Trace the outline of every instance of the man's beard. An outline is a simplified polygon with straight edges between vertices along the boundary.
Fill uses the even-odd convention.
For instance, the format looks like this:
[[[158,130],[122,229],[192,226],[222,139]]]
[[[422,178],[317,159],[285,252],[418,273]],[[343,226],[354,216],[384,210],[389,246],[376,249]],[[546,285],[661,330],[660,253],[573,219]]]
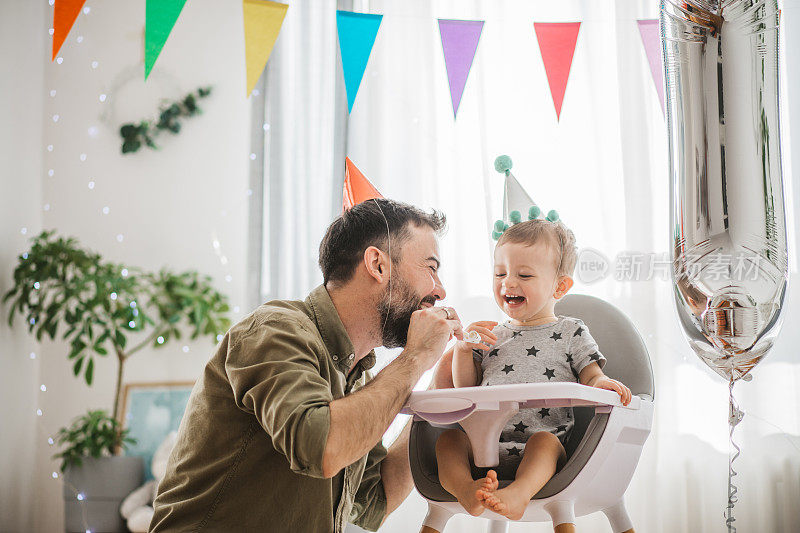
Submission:
[[[400,275],[396,275],[393,284],[390,280],[391,291],[387,288],[382,299],[377,304],[382,327],[382,342],[384,347],[388,348],[405,347],[407,340],[408,331],[412,314],[419,309],[423,302],[435,305],[436,299],[430,295],[420,298]],[[390,291],[392,297],[390,302]]]

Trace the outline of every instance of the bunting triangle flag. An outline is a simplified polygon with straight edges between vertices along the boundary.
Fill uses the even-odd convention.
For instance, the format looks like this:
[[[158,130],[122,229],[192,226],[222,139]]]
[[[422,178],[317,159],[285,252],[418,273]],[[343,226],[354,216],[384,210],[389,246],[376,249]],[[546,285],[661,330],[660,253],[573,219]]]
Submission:
[[[145,81],[151,71],[185,4],[186,0],[147,0],[146,5],[145,36]]]
[[[249,98],[264,69],[279,33],[289,5],[266,0],[243,0],[243,12],[247,78],[247,90],[246,94]]]
[[[658,19],[637,20],[639,30],[649,65],[652,77],[659,99],[661,105],[662,113],[665,113],[664,76],[663,65],[661,57],[661,45],[659,25]]]
[[[384,198],[371,183],[358,169],[347,156],[345,162],[346,163],[344,184],[343,191],[343,212],[360,203],[373,198]]]
[[[348,112],[352,111],[353,104],[358,90],[382,19],[382,15],[364,14],[337,10],[337,28],[348,103]]]
[[[534,23],[535,30],[557,116],[559,119],[577,39],[580,26],[580,22],[574,23]]]
[[[463,92],[480,38],[484,21],[457,20],[439,19],[439,26],[453,109],[455,119],[458,110]]]
[[[53,26],[52,55],[51,61],[55,59],[62,45],[70,31],[86,0],[55,0],[54,5]]]

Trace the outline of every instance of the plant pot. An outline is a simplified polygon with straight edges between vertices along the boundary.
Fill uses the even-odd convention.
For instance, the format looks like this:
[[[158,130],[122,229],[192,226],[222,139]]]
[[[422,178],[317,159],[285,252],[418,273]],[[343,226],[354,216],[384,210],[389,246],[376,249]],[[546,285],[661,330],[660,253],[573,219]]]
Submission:
[[[119,510],[122,500],[143,484],[143,461],[141,457],[133,456],[113,456],[97,458],[84,458],[81,467],[68,467],[63,476],[64,481],[63,492],[65,503],[65,532],[70,533],[85,533],[88,529],[95,533],[118,532],[128,532]]]

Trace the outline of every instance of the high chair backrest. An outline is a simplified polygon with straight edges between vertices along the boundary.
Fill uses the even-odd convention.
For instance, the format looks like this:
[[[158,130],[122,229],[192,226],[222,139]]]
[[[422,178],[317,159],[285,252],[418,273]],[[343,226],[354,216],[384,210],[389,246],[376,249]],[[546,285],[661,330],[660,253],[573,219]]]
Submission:
[[[601,299],[588,295],[568,294],[556,304],[555,311],[557,315],[569,316],[580,319],[585,323],[607,361],[603,370],[606,375],[623,383],[631,389],[632,393],[650,400],[654,399],[654,384],[652,370],[646,346],[629,318],[613,305]]]

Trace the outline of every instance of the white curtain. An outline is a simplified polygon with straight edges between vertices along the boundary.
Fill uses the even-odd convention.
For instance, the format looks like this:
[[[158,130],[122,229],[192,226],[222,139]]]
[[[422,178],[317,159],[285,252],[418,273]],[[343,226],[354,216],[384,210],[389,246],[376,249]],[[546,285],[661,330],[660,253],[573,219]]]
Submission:
[[[285,227],[281,229],[280,263],[271,266],[303,277],[287,296],[300,297],[320,279],[315,267],[317,243],[337,210],[298,213],[313,204],[336,206],[341,194],[339,174],[331,175],[347,154],[384,196],[447,213],[449,232],[440,242],[447,299],[466,322],[500,316],[491,298],[491,225],[501,215],[503,182],[492,166],[497,154],[511,155],[514,175],[544,210],[555,209],[577,236],[579,248],[592,249],[609,260],[608,276],[592,284],[577,280],[572,292],[596,295],[618,306],[632,318],[649,348],[656,381],[655,425],[626,498],[638,532],[723,532],[727,498],[727,384],[698,361],[682,337],[673,308],[668,270],[657,263],[652,277],[644,261],[639,280],[627,280],[626,260],[666,259],[668,239],[668,192],[666,124],[652,80],[636,20],[658,18],[657,1],[569,0],[554,2],[514,0],[430,1],[354,1],[353,10],[385,15],[347,125],[346,145],[341,156],[330,151],[334,140],[321,141],[321,131],[331,130],[330,116],[317,123],[296,115],[283,143],[283,176],[294,193],[281,199]],[[734,435],[743,452],[737,461],[739,501],[735,508],[738,531],[795,532],[800,522],[800,369],[796,347],[800,335],[793,326],[798,295],[793,287],[787,299],[784,331],[772,353],[756,370],[754,381],[736,386],[736,396],[747,414]],[[327,78],[338,54],[333,9],[314,12],[325,19],[323,38],[295,25],[292,13],[310,10],[310,2],[292,2],[277,53],[281,66],[310,50],[289,50],[287,32],[294,46],[314,46],[313,56],[326,58],[318,67],[303,64],[309,78],[270,79],[286,89],[281,105],[289,110],[331,103],[334,81]],[[456,120],[453,116],[437,18],[486,20]],[[582,22],[561,113],[557,119],[532,22]],[[424,500],[415,491],[380,531],[416,531],[424,515]],[[452,519],[446,531],[484,531],[486,521],[462,515]],[[608,524],[601,515],[578,518],[579,531],[609,531]],[[512,524],[511,531],[550,531],[548,524]],[[787,166],[787,203],[795,201]],[[790,217],[790,243],[795,244],[794,217]],[[400,421],[387,432],[386,442],[396,434]],[[380,364],[386,364],[395,353],[383,353]],[[317,74],[326,72],[325,85],[317,84]],[[347,105],[339,94],[335,106]]]
[[[264,229],[261,297],[266,298],[290,298],[303,296],[322,281],[317,265],[318,246],[327,226],[340,211],[347,109],[338,50],[335,3],[304,0],[291,2],[266,71],[264,134]]]

